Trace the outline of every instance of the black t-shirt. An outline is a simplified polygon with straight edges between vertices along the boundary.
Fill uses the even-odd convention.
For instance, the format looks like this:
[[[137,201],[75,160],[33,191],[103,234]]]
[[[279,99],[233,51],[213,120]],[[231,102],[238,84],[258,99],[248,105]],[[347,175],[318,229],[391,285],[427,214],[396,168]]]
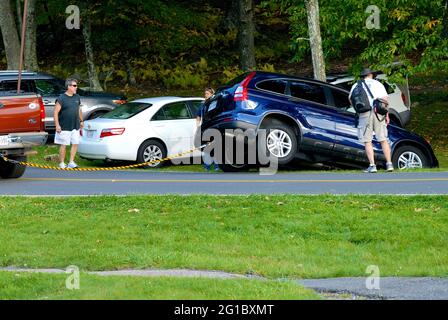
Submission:
[[[79,94],[76,94],[71,97],[64,93],[64,94],[60,95],[56,101],[61,105],[61,110],[58,115],[59,121],[62,131],[66,131],[79,130],[80,128],[79,108],[81,103]]]

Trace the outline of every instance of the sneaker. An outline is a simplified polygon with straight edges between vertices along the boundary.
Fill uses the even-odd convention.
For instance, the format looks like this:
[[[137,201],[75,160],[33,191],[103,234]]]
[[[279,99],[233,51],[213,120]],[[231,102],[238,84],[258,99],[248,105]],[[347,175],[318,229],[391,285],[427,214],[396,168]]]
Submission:
[[[390,162],[388,163],[386,163],[386,171],[389,172],[393,172],[394,170],[393,164]]]
[[[220,170],[220,169],[219,165],[215,164],[214,170],[216,171],[214,172],[219,172]]]
[[[363,171],[366,173],[376,173],[377,171],[376,165],[369,165],[369,167],[365,170]]]
[[[68,168],[67,167],[65,163],[63,162],[62,162],[59,164],[59,168],[64,169]]]
[[[74,162],[70,162],[67,167],[67,168],[72,169],[76,168],[79,166]]]

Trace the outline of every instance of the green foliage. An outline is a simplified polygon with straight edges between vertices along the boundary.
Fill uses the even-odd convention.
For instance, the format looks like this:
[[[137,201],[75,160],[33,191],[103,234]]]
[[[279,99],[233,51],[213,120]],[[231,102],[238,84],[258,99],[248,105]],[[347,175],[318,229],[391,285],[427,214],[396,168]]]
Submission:
[[[324,54],[326,58],[338,58],[349,52],[356,57],[352,62],[352,71],[359,71],[364,64],[381,69],[387,73],[392,73],[392,68],[388,66],[395,61],[404,62],[395,73],[395,80],[402,79],[407,75],[428,70],[432,68],[447,68],[447,39],[441,39],[442,29],[442,19],[444,11],[443,0],[428,1],[424,0],[411,0],[377,1],[373,3],[369,0],[319,0],[320,18]],[[291,47],[296,61],[300,61],[309,55],[310,49],[308,38],[307,13],[305,8],[304,1],[293,0],[264,1],[263,6],[268,8],[272,11],[279,10],[288,14],[290,18],[291,28]],[[368,29],[365,24],[371,13],[366,11],[367,7],[373,4],[377,5],[380,10],[380,29]]]

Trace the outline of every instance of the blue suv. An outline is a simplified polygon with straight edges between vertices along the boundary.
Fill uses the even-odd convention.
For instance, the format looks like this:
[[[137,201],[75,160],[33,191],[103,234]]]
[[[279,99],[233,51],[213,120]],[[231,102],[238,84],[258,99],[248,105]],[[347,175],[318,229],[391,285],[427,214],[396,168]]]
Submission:
[[[280,165],[286,165],[296,158],[311,163],[321,163],[337,166],[362,167],[368,163],[363,144],[358,141],[356,112],[349,104],[348,91],[337,86],[311,79],[266,72],[253,71],[243,74],[219,89],[215,95],[205,103],[204,109],[202,131],[212,128],[228,133],[230,129],[252,129],[256,132],[260,129],[266,129],[266,146],[269,153],[277,158]],[[404,169],[430,167],[438,167],[438,161],[429,143],[421,137],[396,126],[389,125],[388,129],[393,158],[394,168]],[[222,166],[224,171],[237,171],[248,167],[227,159]],[[376,160],[379,164],[384,165],[385,161],[380,144],[374,138],[373,142]]]

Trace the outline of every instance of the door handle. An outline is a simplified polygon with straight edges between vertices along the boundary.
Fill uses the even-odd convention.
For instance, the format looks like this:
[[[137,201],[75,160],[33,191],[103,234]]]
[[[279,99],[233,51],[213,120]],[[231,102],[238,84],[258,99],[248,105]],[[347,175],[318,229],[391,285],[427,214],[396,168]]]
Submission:
[[[3,108],[4,106],[4,104],[0,103],[0,108]]]

